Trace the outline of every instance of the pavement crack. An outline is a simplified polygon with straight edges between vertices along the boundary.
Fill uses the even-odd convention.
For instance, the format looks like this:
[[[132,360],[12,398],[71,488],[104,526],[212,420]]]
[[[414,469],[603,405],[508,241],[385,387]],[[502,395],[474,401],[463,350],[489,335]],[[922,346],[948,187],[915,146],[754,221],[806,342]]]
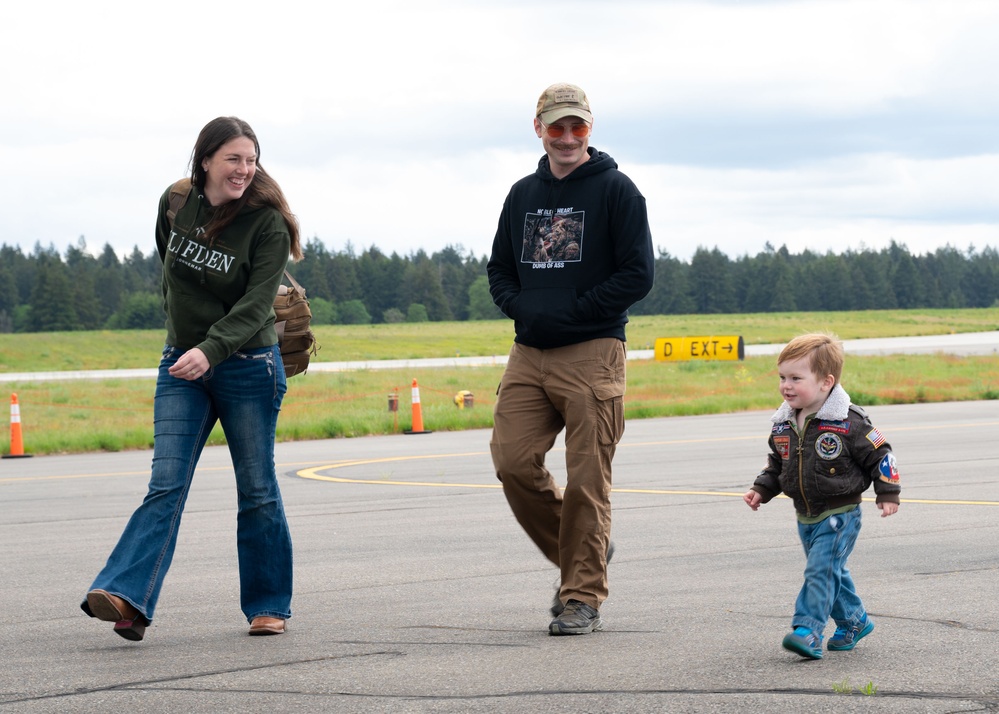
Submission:
[[[377,642],[355,641],[339,641],[343,644],[348,644],[374,646],[417,646],[421,647],[452,646],[468,646],[482,648],[531,648],[530,644],[502,643],[476,642],[458,641],[450,642],[404,641],[387,641]],[[438,626],[407,626],[399,629],[431,629],[477,631],[469,628],[462,628]],[[482,631],[495,632],[521,632],[516,630],[505,630],[493,629]]]
[[[876,618],[902,620],[922,623],[935,624],[958,629],[973,631],[994,633],[999,632],[999,629],[988,627],[980,626],[950,619],[939,619],[920,617],[909,617],[897,615],[890,615],[875,613],[869,613]]]
[[[340,697],[387,701],[449,702],[498,700],[503,701],[540,697],[550,702],[552,697],[677,696],[730,696],[767,695],[781,698],[786,697],[858,698],[868,696],[873,699],[932,701],[978,704],[981,711],[999,711],[999,692],[939,692],[908,690],[891,691],[880,688],[875,695],[865,695],[859,692],[838,693],[830,689],[798,688],[659,688],[567,690],[551,689],[524,690],[461,695],[406,693],[378,693],[355,691],[310,691],[306,689],[276,689],[269,686],[266,690],[201,686],[152,686],[219,674],[260,669],[268,667],[315,663],[348,658],[344,657],[323,657],[267,665],[178,676],[20,699],[0,700],[0,704],[7,704],[122,690],[155,692],[172,691],[230,694],[238,693],[249,694],[283,695],[331,700]],[[382,652],[347,656],[358,657],[400,654],[395,652]]]
[[[870,615],[876,620],[881,619],[907,621],[928,624],[934,624],[946,627],[971,631],[996,633],[999,629],[971,624],[957,620],[940,618],[918,617],[912,617],[869,611]],[[727,613],[731,614],[773,619],[786,619],[786,615],[773,615],[733,610],[726,610]]]
[[[943,571],[929,572],[917,572],[913,574],[917,576],[934,577],[947,576],[968,573],[982,572],[999,570],[999,564],[987,567],[959,569]]]
[[[848,693],[838,693],[830,689],[788,688],[693,688],[657,689],[531,690],[463,695],[401,693],[393,694],[349,691],[321,692],[302,690],[283,690],[225,689],[182,687],[157,688],[148,690],[154,692],[166,689],[180,691],[215,692],[228,694],[235,693],[281,694],[300,697],[305,696],[326,699],[341,697],[389,701],[450,702],[498,700],[503,701],[536,697],[566,697],[665,696],[730,696],[763,695],[782,697],[862,698],[951,702],[956,703],[972,703],[982,706],[981,711],[999,711],[999,692],[991,693],[936,692],[918,691],[890,691],[878,690],[877,694],[867,695],[858,692]]]
[[[338,655],[282,661],[247,666],[187,673],[164,677],[125,682],[98,687],[86,687],[76,688],[70,691],[54,692],[16,699],[6,699],[0,700],[1,705],[62,698],[123,690],[164,689],[153,685],[166,684],[215,676],[248,672],[307,664],[312,664],[359,658],[378,657],[401,657],[406,655],[402,652],[393,650],[378,651],[354,654]],[[198,688],[200,692],[206,688]]]

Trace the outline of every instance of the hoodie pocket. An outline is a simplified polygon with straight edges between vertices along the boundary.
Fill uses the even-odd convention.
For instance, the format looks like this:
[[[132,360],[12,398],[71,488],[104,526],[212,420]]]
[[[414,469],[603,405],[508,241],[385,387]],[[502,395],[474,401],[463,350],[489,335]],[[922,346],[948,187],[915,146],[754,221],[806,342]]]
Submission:
[[[516,304],[516,319],[521,325],[520,335],[540,344],[558,343],[559,336],[571,333],[574,327],[578,326],[576,289],[569,287],[550,287],[546,288],[532,288],[522,290]]]

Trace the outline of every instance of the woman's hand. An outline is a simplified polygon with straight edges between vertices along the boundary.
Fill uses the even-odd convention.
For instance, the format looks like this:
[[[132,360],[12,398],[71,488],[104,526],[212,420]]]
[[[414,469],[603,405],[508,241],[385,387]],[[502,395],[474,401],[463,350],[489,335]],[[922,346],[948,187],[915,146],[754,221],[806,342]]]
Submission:
[[[183,354],[168,370],[169,374],[173,377],[190,381],[200,378],[206,373],[210,366],[208,359],[199,348],[192,348]]]

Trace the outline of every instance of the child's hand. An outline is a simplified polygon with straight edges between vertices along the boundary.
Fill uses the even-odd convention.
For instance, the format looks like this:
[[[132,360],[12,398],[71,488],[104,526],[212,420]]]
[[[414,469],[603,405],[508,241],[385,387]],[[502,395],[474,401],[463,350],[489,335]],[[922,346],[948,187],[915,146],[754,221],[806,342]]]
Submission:
[[[743,499],[750,508],[755,511],[759,508],[762,497],[760,493],[754,490],[749,490],[743,497]]]
[[[900,505],[892,502],[880,502],[876,504],[882,512],[880,517],[887,517],[897,512],[899,506]]]

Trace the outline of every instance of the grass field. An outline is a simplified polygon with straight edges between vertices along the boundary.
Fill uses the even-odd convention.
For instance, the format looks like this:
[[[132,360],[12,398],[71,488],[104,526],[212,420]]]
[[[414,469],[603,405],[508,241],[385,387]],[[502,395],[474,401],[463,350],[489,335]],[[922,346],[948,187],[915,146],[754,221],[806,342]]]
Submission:
[[[398,433],[411,425],[410,383],[419,380],[424,427],[436,431],[491,427],[493,398],[503,367],[471,367],[310,373],[291,379],[279,422],[278,439],[282,441]],[[19,396],[25,451],[34,454],[73,453],[148,448],[152,445],[153,379],[123,379],[35,382],[27,380],[6,385]],[[635,350],[653,346],[657,337],[703,335],[741,335],[747,344],[781,343],[804,331],[829,330],[846,339],[999,330],[999,307],[981,310],[634,317],[629,327],[629,346]],[[773,357],[750,357],[740,362],[629,362],[626,414],[629,419],[777,408],[780,401]],[[939,354],[848,358],[842,384],[860,405],[991,399],[999,399],[999,360],[994,356],[957,357]],[[512,339],[512,324],[503,321],[354,326],[321,326],[317,331],[321,346],[318,362],[506,354]],[[0,335],[0,372],[19,372],[156,367],[163,337],[160,331],[95,332]],[[462,389],[473,392],[474,407],[458,409],[453,398]],[[9,432],[5,428],[0,440],[0,453],[9,453]],[[399,411],[388,411],[389,394],[399,394]],[[209,443],[225,443],[218,428]]]

